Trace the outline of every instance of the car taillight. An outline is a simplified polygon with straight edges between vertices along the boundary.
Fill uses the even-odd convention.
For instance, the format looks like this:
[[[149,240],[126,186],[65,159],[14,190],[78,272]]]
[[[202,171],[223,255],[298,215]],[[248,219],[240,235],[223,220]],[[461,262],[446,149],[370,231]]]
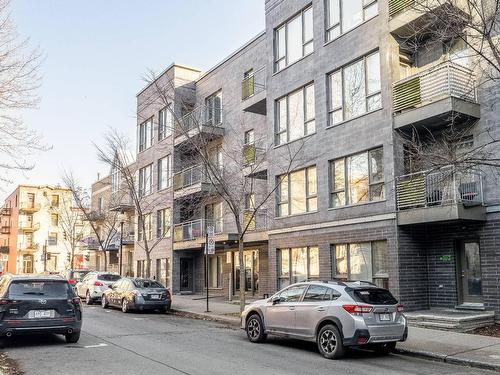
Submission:
[[[80,305],[81,303],[81,299],[79,297],[75,297],[72,299],[72,303],[75,305]]]
[[[370,306],[360,305],[343,305],[344,310],[345,310],[351,314],[356,315],[365,313],[369,313],[374,309]]]
[[[104,284],[103,283],[99,281],[95,281],[94,284],[94,286],[103,286]]]
[[[75,279],[70,279],[68,280],[70,284],[76,284],[77,280]]]
[[[397,312],[400,313],[404,311],[404,306],[402,305],[398,305],[397,308]]]
[[[8,299],[0,299],[0,305],[4,305],[15,304],[17,303],[17,301]]]

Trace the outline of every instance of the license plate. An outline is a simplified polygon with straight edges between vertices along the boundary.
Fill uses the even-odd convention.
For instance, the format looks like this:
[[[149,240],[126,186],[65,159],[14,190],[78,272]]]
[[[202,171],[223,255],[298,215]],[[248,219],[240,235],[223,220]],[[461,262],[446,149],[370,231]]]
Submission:
[[[28,315],[29,318],[32,319],[55,318],[55,311],[53,310],[31,310]]]
[[[391,314],[387,313],[381,313],[383,314],[379,314],[380,321],[391,321]]]
[[[160,299],[160,295],[154,294],[150,295],[151,300],[152,299],[156,299],[154,300]]]

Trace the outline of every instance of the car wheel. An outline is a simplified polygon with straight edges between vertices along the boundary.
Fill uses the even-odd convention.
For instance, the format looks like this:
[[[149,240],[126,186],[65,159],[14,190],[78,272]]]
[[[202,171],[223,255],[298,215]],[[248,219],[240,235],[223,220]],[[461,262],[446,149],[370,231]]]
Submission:
[[[66,341],[68,344],[73,343],[77,343],[79,340],[80,336],[80,332],[72,332],[74,333],[66,334],[65,337]]]
[[[336,359],[340,358],[344,355],[345,351],[344,346],[342,341],[342,337],[339,331],[336,326],[332,325],[326,325],[322,327],[317,336],[317,344],[319,351],[325,358],[330,359]]]
[[[101,305],[103,309],[109,308],[108,307],[108,303],[105,295],[103,294],[101,298]]]
[[[130,311],[128,303],[129,302],[125,299],[123,299],[122,302],[122,312],[124,313],[128,313]]]
[[[91,305],[93,304],[93,300],[90,296],[90,294],[88,290],[86,294],[86,298],[85,300],[87,305]]]
[[[169,313],[170,309],[167,307],[163,307],[163,308],[159,310],[163,313]]]
[[[396,347],[396,342],[387,342],[389,343],[374,344],[373,348],[375,352],[382,354],[388,354],[394,351]]]
[[[257,343],[265,341],[267,336],[264,330],[264,326],[260,317],[258,314],[253,314],[247,319],[246,326],[246,331],[248,339],[252,342]]]

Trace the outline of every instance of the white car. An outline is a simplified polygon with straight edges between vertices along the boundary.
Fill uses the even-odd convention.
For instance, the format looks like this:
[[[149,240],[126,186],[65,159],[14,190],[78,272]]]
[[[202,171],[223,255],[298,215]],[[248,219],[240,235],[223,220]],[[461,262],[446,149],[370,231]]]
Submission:
[[[108,289],[110,285],[121,279],[121,275],[105,272],[90,272],[84,277],[82,281],[77,283],[75,287],[78,296],[85,299],[86,303],[89,305],[93,304],[94,302],[100,300],[104,291]]]

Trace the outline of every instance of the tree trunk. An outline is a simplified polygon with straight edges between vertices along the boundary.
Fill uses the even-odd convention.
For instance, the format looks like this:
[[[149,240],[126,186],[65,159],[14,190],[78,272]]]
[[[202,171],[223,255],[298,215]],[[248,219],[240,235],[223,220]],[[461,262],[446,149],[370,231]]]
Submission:
[[[149,251],[146,251],[146,278],[150,278],[151,276],[151,256]]]
[[[103,248],[104,262],[104,271],[106,272],[108,268],[107,265],[108,261],[107,263],[107,255],[105,250]]]
[[[245,270],[244,259],[244,244],[242,236],[240,234],[238,243],[239,247],[239,253],[238,251],[239,259],[240,274],[239,279],[240,289],[239,293],[240,297],[240,312],[244,312],[243,311],[245,307],[245,280],[246,282],[245,274],[246,268]]]

